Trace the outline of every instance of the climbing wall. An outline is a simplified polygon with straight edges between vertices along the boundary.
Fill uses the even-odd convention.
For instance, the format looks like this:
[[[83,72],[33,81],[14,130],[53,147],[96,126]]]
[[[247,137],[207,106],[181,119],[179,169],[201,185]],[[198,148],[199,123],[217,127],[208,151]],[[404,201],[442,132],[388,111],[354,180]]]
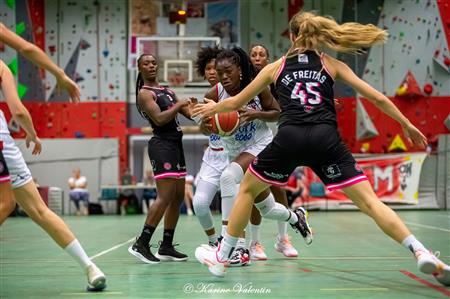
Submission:
[[[71,75],[80,86],[82,100],[91,101],[124,101],[126,97],[125,83],[126,79],[126,71],[125,67],[126,57],[126,2],[117,0],[113,1],[102,0],[98,1],[84,1],[48,0],[45,7],[47,33],[46,38],[46,51],[56,63],[64,67],[67,73]],[[66,99],[68,95],[58,95],[54,90],[55,82],[54,78],[49,78],[49,85],[52,92],[48,94],[48,101],[61,101]]]
[[[398,0],[396,1],[385,1],[378,24],[382,28],[386,28],[390,34],[388,42],[383,47],[373,47],[370,51],[363,78],[376,88],[384,92],[389,96],[394,96],[409,70],[422,90],[427,83],[433,87],[430,95],[439,96],[445,96],[450,95],[450,59],[448,39],[449,23],[450,7],[449,1],[433,0]],[[444,18],[439,14],[442,10]]]
[[[389,148],[398,134],[405,145],[407,151],[418,151],[423,149],[416,148],[409,145],[399,124],[381,112],[372,104],[365,99],[361,99],[359,104],[355,98],[341,98],[337,107],[337,113],[340,133],[344,141],[354,153],[383,153],[390,152]],[[416,127],[424,133],[433,149],[436,150],[437,144],[437,136],[440,134],[450,134],[450,129],[445,126],[445,121],[450,112],[450,97],[428,97],[418,99],[411,102],[403,99],[395,98],[390,98],[394,103]],[[367,113],[369,120],[375,126],[377,134],[368,134],[365,136],[357,136],[358,132],[357,129],[359,125],[357,119],[358,106],[357,105],[362,105]],[[370,125],[366,128],[370,132]],[[399,148],[392,151],[401,151]]]

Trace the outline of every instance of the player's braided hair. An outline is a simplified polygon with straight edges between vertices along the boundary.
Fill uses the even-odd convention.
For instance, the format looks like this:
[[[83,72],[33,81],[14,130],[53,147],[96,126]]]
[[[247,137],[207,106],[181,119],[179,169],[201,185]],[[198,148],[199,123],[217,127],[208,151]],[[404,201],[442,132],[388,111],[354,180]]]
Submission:
[[[136,81],[136,88],[135,92],[136,100],[136,106],[139,113],[142,117],[148,120],[150,120],[150,119],[147,115],[142,109],[139,104],[138,97],[140,89],[144,86],[144,81],[140,72],[139,70],[138,73]],[[156,60],[156,58],[154,55],[146,53],[143,54],[138,57],[137,62],[137,66],[139,67],[140,64],[143,57],[146,56],[153,56]]]
[[[252,64],[250,59],[247,53],[243,49],[238,47],[234,47],[233,49],[229,50],[224,50],[220,52],[217,56],[216,61],[224,59],[230,59],[231,62],[237,66],[240,67],[242,76],[240,84],[240,89],[243,89],[253,80],[256,75],[256,71]]]
[[[205,72],[206,66],[211,60],[216,58],[217,56],[221,51],[220,47],[215,46],[213,47],[209,47],[201,48],[201,49],[197,54],[197,59],[195,63],[196,65],[197,74],[200,76],[204,77],[205,76]]]

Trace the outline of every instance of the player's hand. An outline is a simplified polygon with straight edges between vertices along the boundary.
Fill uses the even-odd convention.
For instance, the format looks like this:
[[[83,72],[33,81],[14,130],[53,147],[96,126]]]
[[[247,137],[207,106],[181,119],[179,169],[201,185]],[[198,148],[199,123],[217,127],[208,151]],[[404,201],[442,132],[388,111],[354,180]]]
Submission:
[[[409,124],[403,127],[402,127],[402,128],[407,139],[410,144],[410,145],[414,145],[422,149],[425,149],[427,145],[427,139],[414,125],[410,124]]]
[[[76,83],[72,80],[65,74],[61,77],[57,77],[57,86],[59,91],[62,89],[66,90],[69,94],[71,101],[71,102],[78,103],[80,100],[80,92],[79,88]]]
[[[193,112],[193,116],[201,116],[202,118],[209,117],[217,113],[215,108],[217,103],[215,101],[205,98],[203,104],[199,103],[194,107]]]
[[[31,136],[27,134],[26,139],[26,147],[29,148],[31,143],[34,143],[34,146],[32,151],[32,155],[37,155],[41,153],[42,147],[41,140],[35,135],[36,136]]]
[[[239,111],[239,115],[240,123],[243,124],[244,124],[251,121],[256,119],[257,117],[257,111],[253,109],[240,109]]]
[[[212,130],[211,117],[206,117],[202,119],[202,122],[201,122],[199,127],[201,132],[206,135],[208,135],[212,134]]]

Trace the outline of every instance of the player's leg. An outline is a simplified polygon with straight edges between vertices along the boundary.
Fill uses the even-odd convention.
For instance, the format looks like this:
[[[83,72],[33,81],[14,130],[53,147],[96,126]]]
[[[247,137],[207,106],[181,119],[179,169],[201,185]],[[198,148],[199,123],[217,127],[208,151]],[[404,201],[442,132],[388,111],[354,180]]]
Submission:
[[[251,260],[267,260],[267,256],[261,243],[260,234],[260,226],[262,221],[262,217],[258,209],[254,206],[253,206],[250,219],[250,224],[248,225],[249,231],[246,232],[248,237],[250,235],[251,242],[249,248]]]
[[[278,230],[278,234],[276,240],[276,242],[274,246],[276,250],[282,254],[287,257],[297,257],[299,252],[295,249],[290,241],[289,237],[287,233],[287,225],[288,223],[284,221],[278,220],[277,222]],[[271,186],[270,190],[274,196],[276,202],[277,202],[288,208],[288,203],[286,193],[284,189],[280,187],[276,186]]]
[[[195,213],[200,223],[208,238],[208,243],[211,245],[217,245],[217,235],[214,227],[213,220],[210,208],[211,203],[218,189],[218,185],[213,184],[203,179],[203,176],[200,176],[196,188],[193,201],[193,205]],[[200,169],[199,176],[202,172]],[[219,178],[220,180],[220,173]]]
[[[29,180],[26,184],[14,189],[14,194],[18,203],[31,219],[44,229],[55,241],[63,249],[79,264],[88,276],[88,290],[100,290],[106,288],[106,280],[105,276],[102,272],[90,259],[79,242],[62,219],[49,209],[44,203],[33,181]]]
[[[178,251],[174,247],[173,240],[176,227],[179,218],[180,212],[180,206],[183,200],[185,191],[185,182],[184,178],[176,180],[176,184],[172,189],[172,198],[170,203],[165,212],[164,217],[164,226],[163,239],[161,243],[156,257],[164,261],[186,261],[188,258],[188,256]]]
[[[143,229],[132,246],[129,247],[128,251],[142,261],[149,264],[157,263],[161,260],[154,256],[150,249],[150,242],[156,229],[166,210],[173,200],[178,179],[168,177],[170,178],[164,178],[156,179],[157,197],[155,201],[151,206],[148,211]]]
[[[402,245],[413,253],[417,260],[419,270],[424,273],[429,274],[433,274],[438,281],[444,285],[450,286],[450,266],[444,263],[426,249],[424,245],[418,240],[411,233],[404,223],[394,211],[379,200],[368,181],[363,181],[345,188],[343,190],[350,199],[357,205],[360,210],[371,217],[381,229],[384,233]]]

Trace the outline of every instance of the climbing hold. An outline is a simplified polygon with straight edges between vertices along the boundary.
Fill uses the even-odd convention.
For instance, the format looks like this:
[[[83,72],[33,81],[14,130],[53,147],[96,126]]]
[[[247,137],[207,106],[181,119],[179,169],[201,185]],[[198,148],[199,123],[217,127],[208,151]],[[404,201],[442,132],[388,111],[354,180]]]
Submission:
[[[424,89],[425,94],[429,95],[433,92],[433,88],[432,84],[428,83],[427,82],[424,86],[423,91]]]
[[[407,151],[407,148],[405,144],[399,134],[397,134],[394,138],[394,139],[388,148],[388,151],[391,152],[395,151],[396,152],[403,151]]]

